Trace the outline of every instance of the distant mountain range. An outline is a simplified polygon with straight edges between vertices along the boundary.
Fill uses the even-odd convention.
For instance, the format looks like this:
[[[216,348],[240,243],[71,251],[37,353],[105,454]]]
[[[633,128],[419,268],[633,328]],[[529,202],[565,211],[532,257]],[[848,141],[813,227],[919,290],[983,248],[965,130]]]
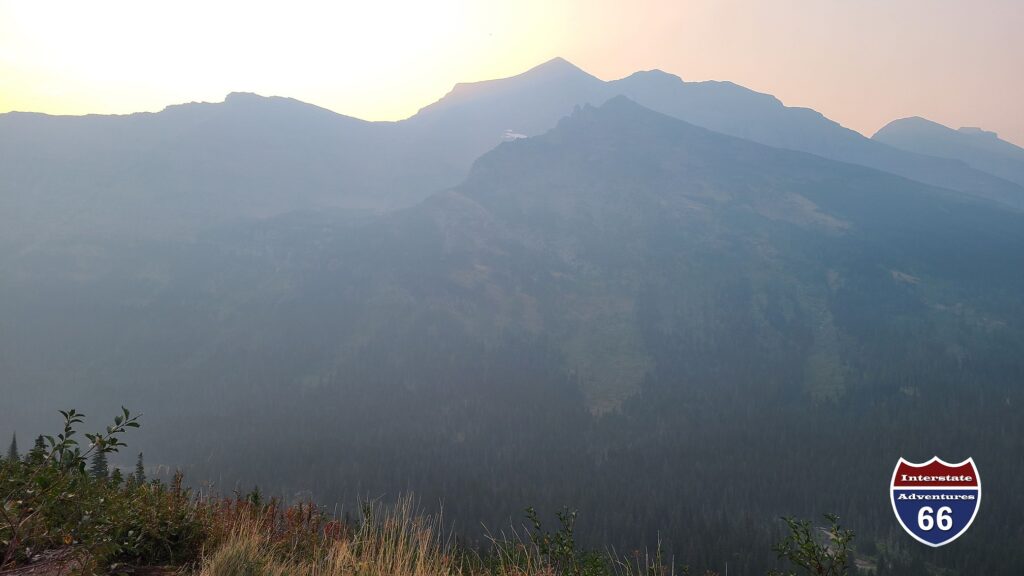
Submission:
[[[603,82],[560,58],[511,78],[457,85],[448,95],[401,122],[364,122],[290,99],[231,93],[222,104],[196,103],[169,107],[162,112],[112,116],[63,117],[20,113],[0,114],[0,227],[9,239],[44,237],[77,229],[172,237],[192,234],[208,225],[310,209],[382,210],[411,205],[432,193],[458,184],[476,158],[497,145],[510,133],[531,136],[543,133],[579,105],[600,103],[621,94],[646,107],[708,129],[762,143],[870,167],[1020,208],[1024,206],[1024,185],[1007,181],[1017,174],[1012,162],[968,160],[956,154],[922,155],[866,138],[808,109],[784,107],[777,99],[727,82],[688,83],[661,71],[641,72],[613,82]]]
[[[115,319],[128,323],[109,332],[116,354],[84,347],[105,370],[142,358],[172,374],[221,348],[262,350],[267,357],[301,344],[320,351],[303,369],[321,379],[341,369],[361,347],[389,348],[399,325],[412,335],[439,322],[461,339],[490,341],[502,334],[544,339],[557,350],[562,368],[576,375],[591,410],[605,412],[637,393],[645,376],[665,359],[652,344],[683,334],[700,335],[701,342],[732,342],[751,337],[770,349],[789,350],[803,367],[798,381],[810,397],[837,402],[860,384],[849,368],[868,361],[843,342],[869,337],[862,323],[882,331],[896,317],[907,323],[947,322],[969,313],[958,339],[985,326],[1015,327],[1013,295],[1023,288],[1024,215],[1001,205],[862,166],[728,136],[650,110],[620,95],[597,107],[585,103],[543,135],[504,142],[478,159],[464,182],[412,206],[379,214],[300,210],[329,195],[328,182],[349,183],[341,164],[323,163],[338,172],[298,171],[294,182],[275,170],[283,164],[296,168],[327,147],[324,132],[375,134],[379,127],[286,100],[234,95],[224,104],[191,105],[151,115],[69,121],[124,122],[125,132],[184,113],[193,121],[179,130],[192,136],[149,160],[164,175],[150,187],[138,179],[139,198],[119,184],[120,204],[110,205],[98,189],[79,199],[76,209],[119,218],[140,229],[75,228],[35,242],[15,238],[0,254],[9,276],[2,285],[9,313],[26,327],[57,303],[85,297],[99,316],[63,333],[69,351],[81,347],[73,342]],[[149,219],[177,204],[220,211],[262,219],[212,222],[180,239],[149,233],[162,225],[123,214],[125,204],[145,215],[145,202],[158,202]],[[168,190],[172,158],[194,176],[225,178],[233,196],[221,196],[213,182],[184,199]],[[426,120],[503,91],[478,86],[461,89],[409,122]],[[210,148],[224,142],[195,137],[220,131],[231,134],[234,142],[278,150],[246,170],[253,158]],[[250,107],[293,119],[284,125],[240,124]],[[243,196],[245,183],[281,203],[259,205]],[[116,164],[90,167],[112,181],[122,178]],[[271,326],[289,327],[287,342],[265,334]],[[177,343],[186,324],[203,335]],[[538,126],[494,121],[528,134]],[[120,332],[130,326],[142,336],[121,342]],[[789,309],[784,327],[771,318],[777,309]],[[572,69],[556,61],[541,70],[562,73]],[[148,141],[129,150],[133,155],[161,144]],[[161,356],[165,350],[178,350],[188,361]],[[978,282],[1000,287],[987,297]],[[895,305],[882,315],[870,303]],[[291,214],[273,215],[293,202]],[[484,134],[481,122],[465,125]],[[305,341],[314,332],[323,342]]]
[[[965,127],[955,130],[920,117],[912,117],[892,122],[878,131],[871,139],[911,152],[962,161],[972,167],[1024,186],[1024,149],[1000,139],[996,133],[972,127]]]
[[[497,143],[502,128],[510,128],[527,135],[536,135],[551,127],[576,104],[599,104],[617,95],[623,95],[648,108],[704,128],[771,146],[807,152],[828,158],[875,168],[927,183],[999,201],[1018,208],[1024,207],[1024,188],[951,159],[906,152],[871,140],[830,120],[810,109],[785,107],[777,98],[750,90],[729,82],[684,82],[679,77],[659,71],[638,72],[625,78],[609,82],[601,81],[562,59],[556,58],[516,77],[456,86],[446,97],[420,111],[408,123],[429,126],[454,141],[466,143],[465,156],[476,156]]]
[[[414,491],[430,504],[459,493],[444,515],[466,526],[497,526],[530,504],[552,511],[567,503],[585,510],[596,541],[625,545],[671,533],[673,547],[702,570],[746,557],[743,573],[765,573],[774,557],[754,558],[747,549],[769,550],[778,516],[838,511],[878,557],[894,549],[893,573],[929,574],[900,567],[938,561],[900,543],[882,488],[899,456],[928,458],[940,449],[984,461],[987,487],[1005,500],[984,514],[944,562],[963,573],[1018,574],[1023,558],[1011,555],[1024,497],[1020,490],[1024,358],[1024,217],[1021,186],[995,174],[990,158],[1009,155],[1002,144],[973,144],[974,137],[914,128],[865,138],[821,116],[726,82],[689,83],[657,71],[605,83],[558,58],[513,78],[463,85],[406,121],[366,122],[288,99],[232,93],[223,103],[178,105],[150,115],[63,117],[15,113],[0,116],[0,413],[0,425],[31,438],[55,409],[75,406],[90,414],[124,404],[147,415],[139,436],[148,460],[183,466],[228,492],[239,478],[274,493],[352,504],[352,497]]]
[[[471,338],[487,339],[504,331],[548,338],[580,381],[591,408],[601,412],[632,396],[657,361],[644,313],[663,317],[659,329],[710,334],[720,328],[693,307],[724,312],[733,305],[757,318],[768,318],[768,300],[719,301],[729,292],[785,294],[808,339],[801,347],[812,395],[840,399],[849,385],[840,344],[852,329],[839,322],[836,295],[857,285],[864,300],[915,286],[919,320],[941,307],[966,306],[955,286],[985,278],[1019,280],[1018,219],[1024,188],[1009,181],[1022,151],[990,135],[951,130],[920,120],[898,121],[868,140],[808,109],[784,107],[777,99],[725,82],[688,83],[661,71],[641,72],[613,82],[602,81],[557,58],[512,78],[457,85],[448,95],[401,122],[366,122],[286,98],[231,93],[223,102],[172,106],[159,113],[73,117],[15,113],[0,115],[0,263],[9,272],[5,287],[11,314],[29,323],[23,312],[81,296],[80,288],[100,299],[91,305],[110,314],[128,302],[154,313],[145,337],[116,345],[119,354],[145,358],[189,314],[179,310],[167,326],[159,322],[173,298],[205,310],[245,309],[253,328],[292,321],[265,317],[276,298],[294,303],[342,349],[352,350],[429,309],[445,314]],[[221,327],[229,349],[246,340],[245,331],[229,323]],[[198,337],[187,348],[202,357],[218,346]],[[313,373],[330,373],[342,357],[332,352]],[[323,281],[333,285],[326,300],[305,291]],[[1000,323],[1001,311],[979,309],[971,314]],[[207,277],[212,293],[181,282]],[[771,325],[747,326],[770,342]],[[346,311],[336,324],[318,308]],[[265,266],[234,277],[242,262]],[[323,277],[324,258],[342,269]],[[174,372],[179,365],[167,359],[154,363]],[[193,319],[196,329],[210,321],[203,315]]]
[[[1024,251],[1021,214],[970,201],[955,192],[912,182],[879,171],[726,136],[656,113],[620,95],[595,108],[586,104],[542,136],[504,143],[478,160],[466,181],[455,189],[374,225],[375,232],[358,243],[361,251],[380,246],[374,255],[397,269],[425,274],[388,280],[380,294],[401,294],[396,302],[374,306],[375,310],[399,309],[399,301],[448,310],[477,337],[488,338],[486,326],[519,329],[561,341],[567,368],[576,372],[592,402],[614,404],[636,392],[657,355],[648,343],[684,333],[729,339],[728,329],[698,312],[727,315],[731,309],[753,318],[769,318],[774,308],[791,307],[789,323],[805,323],[806,390],[821,397],[840,398],[855,379],[843,369],[861,362],[842,351],[841,334],[850,334],[843,309],[857,300],[903,301],[920,321],[961,297],[960,283],[995,277],[1018,284],[1024,277],[1015,269]],[[745,327],[764,343],[786,332],[769,321]],[[660,336],[651,335],[645,314],[656,318]],[[764,299],[764,293],[785,295],[786,303]],[[749,294],[745,297],[721,300],[723,294]],[[777,342],[781,349],[799,345],[795,342]],[[443,294],[459,295],[454,301],[439,300]],[[341,285],[364,285],[354,279]]]

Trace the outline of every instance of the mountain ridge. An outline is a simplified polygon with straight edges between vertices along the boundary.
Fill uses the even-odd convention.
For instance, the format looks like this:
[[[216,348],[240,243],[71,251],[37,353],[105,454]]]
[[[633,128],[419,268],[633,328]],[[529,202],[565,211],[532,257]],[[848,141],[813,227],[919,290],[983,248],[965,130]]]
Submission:
[[[422,107],[413,115],[403,120],[410,120],[423,113],[429,114],[439,109],[445,108],[453,102],[458,102],[473,97],[475,92],[497,90],[504,86],[520,82],[548,82],[561,80],[592,81],[601,82],[600,80],[579,68],[564,58],[556,57],[518,74],[502,78],[456,83],[450,91],[436,101]]]
[[[728,135],[870,167],[1020,208],[1024,207],[1024,188],[957,161],[903,151],[865,138],[809,109],[785,107],[777,98],[725,82],[685,82],[677,76],[659,71],[639,72],[609,83],[592,76],[563,59],[553,59],[514,77],[463,85],[456,97],[444,97],[408,119],[395,122],[368,122],[288,98],[231,92],[221,103],[193,103],[170,106],[160,112],[112,116],[63,117],[31,114],[0,114],[0,169],[9,177],[0,187],[0,206],[7,234],[26,238],[56,227],[138,231],[138,222],[147,222],[143,232],[166,235],[196,232],[201,227],[244,218],[265,218],[295,210],[343,210],[379,212],[414,204],[428,195],[461,183],[476,159],[508,138],[543,134],[581,104],[599,105],[620,93],[655,111]],[[111,210],[97,210],[81,204],[89,198]]]
[[[230,109],[248,109],[270,115],[267,110],[291,110],[304,116],[330,118],[332,122],[342,119],[354,129],[374,128],[378,132],[361,145],[353,143],[364,154],[368,148],[381,149],[380,160],[353,163],[375,165],[382,161],[417,166],[418,175],[406,177],[393,170],[354,178],[355,183],[385,177],[402,190],[394,199],[384,198],[376,191],[362,189],[349,192],[362,205],[393,207],[424,197],[411,188],[418,181],[431,191],[455,184],[464,176],[473,160],[502,141],[507,133],[529,135],[542,134],[579,104],[599,104],[620,93],[649,108],[715,131],[773,146],[803,151],[896,173],[923,182],[993,199],[1024,210],[1024,186],[973,168],[956,159],[943,159],[901,150],[862,136],[808,108],[788,107],[771,95],[756,92],[730,82],[684,82],[679,76],[656,70],[637,72],[618,80],[602,81],[564,59],[554,58],[513,77],[457,84],[448,94],[406,119],[393,122],[367,122],[292,99],[280,97],[257,97],[247,93],[230,93],[221,104]],[[170,106],[163,111],[176,113],[197,107],[216,108],[217,103],[193,103],[182,108]],[[92,122],[102,122],[103,116],[92,116]],[[252,122],[262,121],[258,113]]]
[[[191,478],[260,485],[261,491],[353,506],[352,493],[394,494],[413,489],[427,503],[444,502],[445,518],[461,526],[503,526],[527,504],[551,511],[568,501],[588,512],[578,537],[619,545],[621,534],[652,542],[667,533],[666,548],[684,558],[734,558],[758,535],[771,538],[770,518],[835,509],[869,541],[891,542],[892,518],[877,512],[878,486],[899,456],[927,453],[938,443],[988,462],[992,488],[1011,500],[978,520],[976,557],[955,556],[964,573],[1015,574],[1011,548],[1022,496],[1014,487],[1022,462],[1000,456],[1020,447],[1021,351],[1024,340],[1024,215],[996,204],[878,170],[729,136],[662,114],[621,96],[574,108],[543,133],[498,144],[478,158],[461,182],[397,209],[363,215],[299,208],[295,197],[276,215],[211,223],[188,236],[150,236],[150,222],[93,190],[73,209],[120,211],[117,222],[137,222],[138,230],[85,227],[71,232],[62,218],[28,242],[9,227],[0,228],[0,326],[0,397],[18,397],[17,403],[0,403],[0,421],[29,432],[52,411],[54,397],[92,414],[120,401],[147,413],[140,435],[148,461],[183,465]],[[222,212],[237,215],[265,193],[272,199],[350,182],[358,166],[312,177],[338,160],[308,133],[284,139],[270,122],[206,142],[202,129],[144,156],[234,178],[223,182],[207,178],[139,189],[176,207],[190,190],[197,208],[216,207],[210,197],[233,200]],[[133,174],[117,155],[96,169],[103,176]],[[950,421],[1004,421],[967,435]],[[767,554],[747,571],[764,574],[775,555]],[[128,177],[121,201],[141,195]],[[290,162],[284,177],[260,168]],[[230,155],[235,139],[255,146]],[[143,173],[175,176],[162,165]],[[193,190],[193,181],[225,186]]]
[[[910,117],[892,121],[873,134],[872,139],[908,151],[961,161],[975,168],[1024,186],[1024,149],[998,137],[997,133],[974,127],[964,127],[954,129],[922,117]]]

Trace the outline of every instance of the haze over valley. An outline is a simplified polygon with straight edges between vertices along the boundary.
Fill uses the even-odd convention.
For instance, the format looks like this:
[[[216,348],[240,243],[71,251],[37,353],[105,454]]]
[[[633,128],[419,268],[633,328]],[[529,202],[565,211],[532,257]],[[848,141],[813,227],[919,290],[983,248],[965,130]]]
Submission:
[[[518,520],[524,507],[580,509],[578,538],[593,548],[641,549],[659,541],[692,568],[762,574],[776,563],[777,517],[835,512],[857,530],[861,569],[879,574],[1019,574],[1024,562],[1021,540],[1024,333],[1024,150],[984,129],[946,127],[922,118],[896,119],[869,139],[820,114],[730,82],[690,82],[656,69],[606,82],[558,57],[513,77],[462,84],[404,121],[369,122],[285,97],[232,92],[221,102],[187,102],[150,114],[65,116],[16,112],[0,114],[0,430],[24,443],[55,428],[58,408],[103,415],[124,405],[144,414],[144,426],[132,435],[155,475],[183,469],[189,482],[229,493],[258,485],[265,494],[355,510],[362,496],[390,501],[412,492],[471,543]],[[932,550],[908,541],[891,516],[887,483],[898,457],[926,461],[939,449],[980,463],[988,506],[956,546]]]

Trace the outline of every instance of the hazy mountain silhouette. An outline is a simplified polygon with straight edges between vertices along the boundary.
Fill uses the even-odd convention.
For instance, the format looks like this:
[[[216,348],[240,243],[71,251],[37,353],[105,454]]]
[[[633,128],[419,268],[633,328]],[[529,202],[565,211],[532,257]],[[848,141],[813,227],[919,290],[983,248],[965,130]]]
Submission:
[[[1024,249],[1024,232],[1011,231],[1020,217],[1002,217],[993,209],[959,199],[954,193],[924,186],[882,172],[731,138],[656,113],[618,96],[599,108],[580,109],[544,136],[503,144],[477,161],[467,181],[446,198],[454,213],[465,214],[466,199],[472,200],[474,227],[462,221],[443,237],[478,229],[541,251],[537,261],[557,264],[549,277],[561,279],[555,286],[585,287],[585,293],[561,294],[562,301],[550,308],[543,334],[565,334],[576,357],[571,360],[598,390],[639,381],[654,353],[644,348],[643,308],[679,311],[674,330],[711,335],[717,327],[694,323],[696,307],[725,313],[730,305],[749,312],[761,305],[751,301],[716,302],[714,294],[729,293],[735,282],[748,283],[742,293],[790,293],[796,316],[804,319],[815,343],[805,352],[810,363],[817,346],[837,350],[844,327],[834,324],[841,313],[829,305],[837,296],[830,284],[867,281],[880,299],[903,290],[901,277],[928,284],[938,294],[970,278],[1010,279],[1005,274],[1022,252],[1003,243],[1009,240]],[[806,382],[807,389],[841,393],[843,377]],[[766,339],[771,339],[769,326],[751,326]],[[503,270],[498,264],[484,263],[483,270]],[[1024,276],[1016,272],[1010,274],[1017,285]],[[602,286],[602,294],[589,293],[592,286]],[[553,287],[542,292],[550,296],[561,291]],[[922,246],[919,238],[930,238],[931,245]],[[488,245],[477,237],[472,246]],[[514,285],[530,285],[523,277]]]
[[[1020,207],[1024,204],[1024,188],[958,161],[914,154],[863,137],[808,109],[784,107],[777,99],[727,82],[687,82],[659,71],[641,72],[613,82],[603,82],[562,59],[555,59],[512,78],[457,85],[448,95],[401,122],[365,122],[286,98],[266,98],[250,94],[230,94],[223,103],[194,103],[168,107],[162,112],[112,116],[65,117],[18,113],[0,114],[0,170],[6,175],[0,186],[0,234],[14,241],[99,230],[112,234],[181,237],[219,223],[272,216],[296,210],[329,209],[377,211],[410,205],[432,193],[459,183],[475,159],[506,139],[543,133],[580,104],[599,104],[621,93],[647,107],[706,128],[762,143],[867,166]]]
[[[225,227],[185,245],[109,244],[100,234],[69,252],[27,251],[7,259],[12,280],[4,294],[19,316],[33,310],[44,316],[54,297],[31,303],[39,294],[19,288],[34,283],[97,294],[96,310],[118,309],[125,302],[147,302],[141,310],[178,310],[172,323],[146,323],[153,339],[115,346],[131,363],[177,340],[182,321],[204,334],[217,334],[218,345],[199,336],[185,346],[200,358],[221,347],[244,347],[323,350],[304,330],[331,344],[322,358],[307,358],[306,372],[329,371],[351,360],[337,351],[357,349],[356,344],[388,347],[395,326],[447,326],[462,338],[489,340],[502,333],[544,337],[558,349],[565,369],[575,370],[593,409],[605,409],[634,394],[657,359],[646,315],[660,309],[662,329],[728,342],[744,330],[796,352],[808,365],[803,384],[810,395],[840,398],[856,382],[837,367],[858,361],[855,349],[839,343],[857,335],[842,298],[902,302],[907,321],[928,322],[946,306],[976,306],[975,316],[1005,317],[1006,311],[983,299],[1023,288],[1018,257],[1024,247],[1024,227],[1018,214],[879,171],[726,136],[651,111],[621,96],[597,108],[584,106],[543,136],[506,142],[477,161],[465,183],[414,206],[361,223],[303,214],[271,219],[258,226]],[[790,308],[805,340],[789,341],[792,334],[772,324],[731,324],[767,314],[776,305]],[[273,326],[295,327],[286,342],[270,336],[250,340]],[[207,309],[231,308],[237,320],[207,318]],[[888,315],[861,310],[861,321],[887,324]],[[88,271],[42,265],[76,258]],[[175,372],[173,361],[151,361]],[[991,295],[978,285],[1000,286]],[[181,279],[202,279],[195,287]]]
[[[431,147],[440,147],[448,163],[464,175],[473,160],[502,142],[506,129],[528,136],[542,133],[553,127],[560,118],[571,112],[575,106],[588,103],[599,104],[609,97],[604,82],[590,75],[563,59],[556,58],[516,76],[501,79],[456,85],[448,94],[436,102],[421,109],[418,113],[402,123],[402,129],[410,131],[419,142]]]
[[[656,71],[638,73],[614,83],[617,91],[652,109],[713,130],[768,145],[812,153],[828,158],[875,168],[937,186],[958,190],[1005,203],[1018,208],[1024,207],[1024,196],[1021,187],[958,163],[912,153],[882,145],[840,125],[811,109],[785,106],[772,96],[755,92],[729,82],[702,82],[686,83],[671,75]]]
[[[75,230],[93,233],[180,237],[214,225],[308,209],[336,208],[377,210],[407,203],[454,182],[458,175],[442,173],[441,163],[429,154],[406,154],[393,124],[362,121],[291,99],[234,93],[220,103],[195,103],[171,106],[158,113],[72,117],[14,113],[0,115],[0,170],[6,175],[0,187],[0,233],[21,240],[32,237],[51,238]]]
[[[956,130],[920,117],[913,117],[893,121],[878,131],[872,139],[894,147],[922,154],[962,161],[975,168],[1024,186],[1024,149],[1000,139],[996,133],[974,128],[964,127]]]
[[[0,403],[0,420],[32,435],[53,409],[53,397],[91,413],[124,403],[147,414],[145,427],[132,439],[146,446],[148,459],[189,467],[190,477],[258,485],[271,494],[311,490],[327,502],[349,502],[355,494],[414,491],[430,503],[445,499],[445,515],[463,526],[500,525],[527,503],[549,510],[568,502],[589,512],[585,526],[604,543],[669,533],[680,556],[747,550],[752,535],[771,541],[771,521],[801,502],[808,512],[837,509],[866,541],[891,533],[892,517],[877,514],[878,484],[901,454],[931,454],[937,444],[987,461],[990,486],[1012,500],[979,520],[976,559],[988,573],[1011,573],[1013,558],[993,552],[1008,541],[1022,500],[1012,489],[1021,461],[999,457],[1020,447],[1019,386],[1024,319],[1024,213],[870,168],[712,132],[615,96],[600,106],[581,106],[542,135],[503,142],[476,160],[464,182],[404,209],[352,219],[330,211],[309,211],[213,225],[184,240],[94,231],[0,253],[0,364]],[[243,135],[267,152],[283,140],[297,156],[309,142],[285,129],[227,130],[236,106],[281,106],[306,118],[328,113],[286,101],[241,96],[222,104],[185,106],[164,112],[190,117],[176,143],[195,142],[206,127]],[[315,122],[353,133],[382,127],[329,115]],[[966,435],[953,422],[1001,421]],[[554,70],[589,82],[559,63]],[[524,133],[529,127],[492,124]]]
[[[828,158],[862,165],[890,172],[926,183],[969,193],[1020,208],[1024,206],[1024,188],[956,161],[911,153],[876,142],[842,126],[811,109],[788,107],[772,96],[755,92],[730,82],[684,82],[679,77],[656,70],[636,73],[620,80],[602,82],[559,57],[516,77],[458,86],[444,98],[425,108],[406,122],[412,126],[429,126],[437,134],[452,134],[464,147],[449,145],[454,154],[453,168],[470,157],[474,158],[500,141],[503,129],[510,129],[526,135],[536,135],[552,127],[557,119],[569,113],[574,106],[587,103],[598,104],[617,95],[623,95],[648,108],[711,130],[772,146],[808,152]]]

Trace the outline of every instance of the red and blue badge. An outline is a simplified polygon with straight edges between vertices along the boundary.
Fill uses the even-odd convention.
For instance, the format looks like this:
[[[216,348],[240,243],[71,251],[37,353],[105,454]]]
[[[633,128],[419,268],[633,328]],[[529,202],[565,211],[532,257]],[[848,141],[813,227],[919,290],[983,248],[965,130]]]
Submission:
[[[896,466],[891,483],[891,498],[893,509],[900,524],[913,538],[929,546],[938,547],[952,542],[967,530],[976,516],[981,498],[981,484],[976,466],[971,458],[957,464],[950,464],[936,457],[924,463],[911,463],[901,457]]]

